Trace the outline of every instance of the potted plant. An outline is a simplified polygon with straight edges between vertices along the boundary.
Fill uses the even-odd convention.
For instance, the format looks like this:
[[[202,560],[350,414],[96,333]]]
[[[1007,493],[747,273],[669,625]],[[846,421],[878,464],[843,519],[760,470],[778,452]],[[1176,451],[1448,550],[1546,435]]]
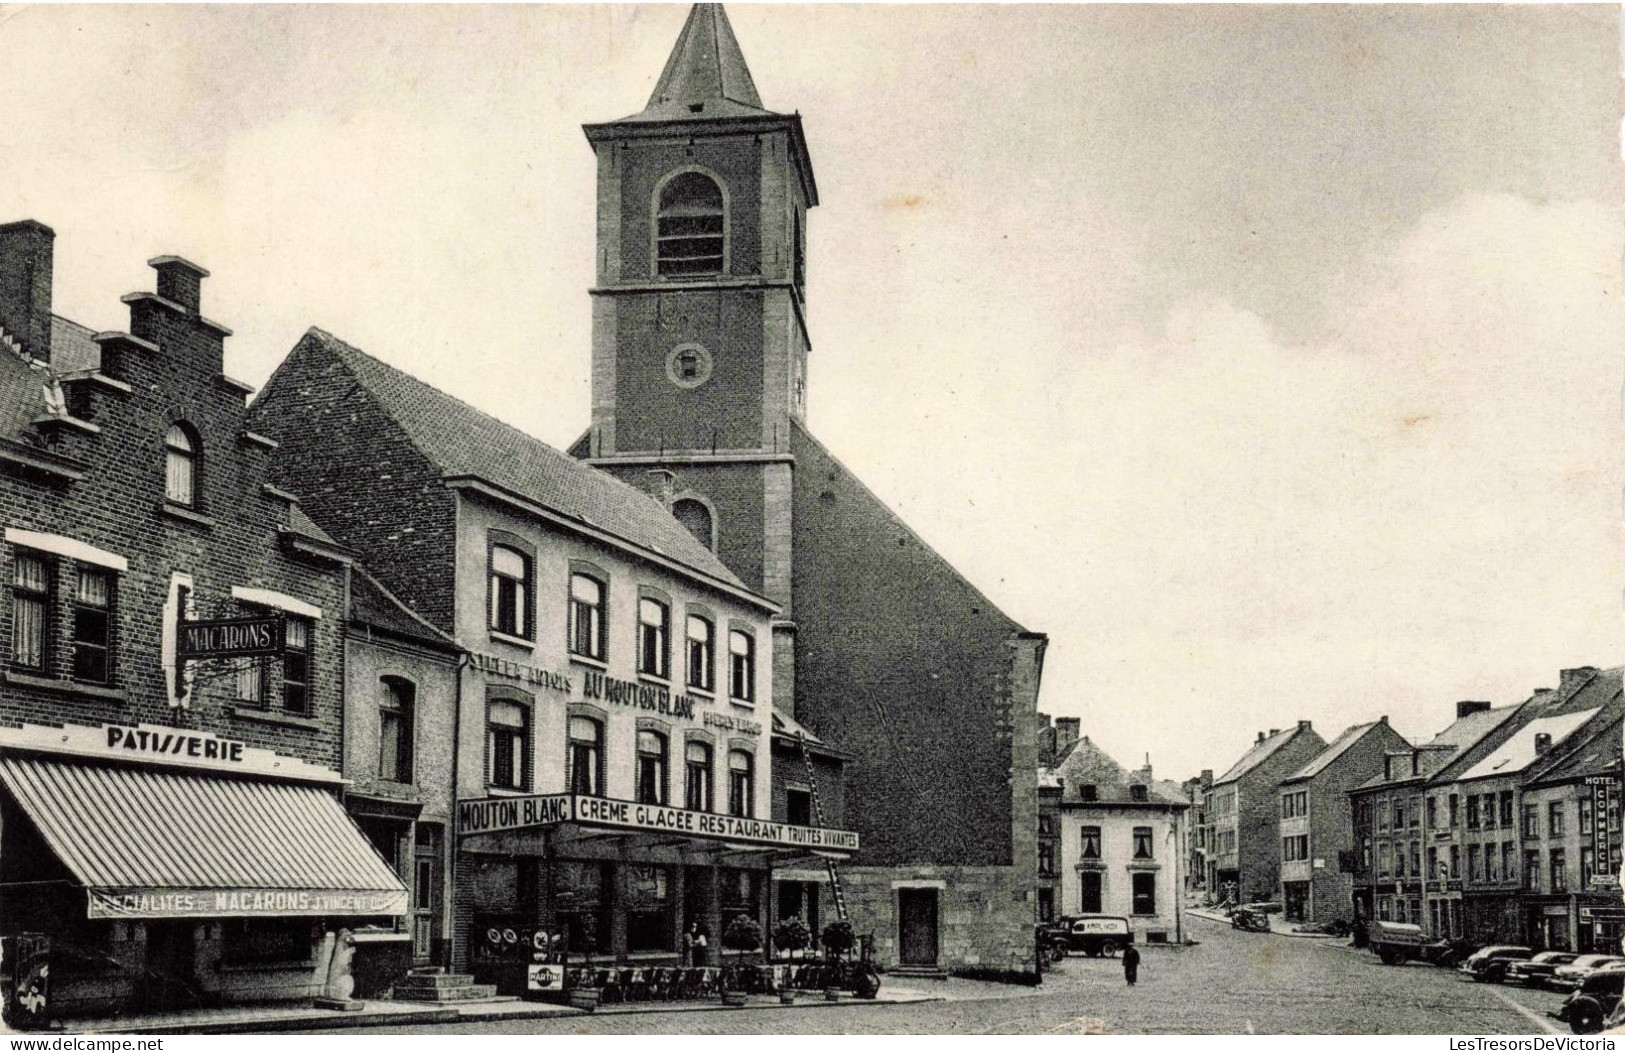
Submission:
[[[760,923],[746,913],[734,916],[729,922],[722,936],[724,949],[736,951],[735,974],[737,978],[745,954],[760,949],[762,945],[762,929]],[[723,1004],[731,1006],[743,1006],[745,1002],[745,992],[737,982],[734,986],[741,989],[735,990],[730,988],[725,981],[728,974],[724,973],[724,982],[722,994]]]
[[[583,946],[585,985],[571,987],[568,994],[569,1003],[572,1007],[591,1012],[595,1010],[600,1001],[601,991],[596,985],[596,972],[593,960],[593,953],[597,939],[597,915],[589,912],[578,916],[577,927]]]
[[[773,932],[773,943],[778,950],[790,955],[805,951],[811,941],[811,932],[800,916],[793,916],[780,921]],[[786,966],[786,981],[779,990],[781,1004],[793,1004],[795,996],[794,989],[789,985],[788,966]]]
[[[838,920],[826,926],[822,933],[822,945],[825,953],[832,963],[849,955],[856,939],[854,931],[848,921]],[[829,972],[830,979],[824,990],[826,1001],[838,1001],[840,989],[836,984],[837,970],[832,968]]]

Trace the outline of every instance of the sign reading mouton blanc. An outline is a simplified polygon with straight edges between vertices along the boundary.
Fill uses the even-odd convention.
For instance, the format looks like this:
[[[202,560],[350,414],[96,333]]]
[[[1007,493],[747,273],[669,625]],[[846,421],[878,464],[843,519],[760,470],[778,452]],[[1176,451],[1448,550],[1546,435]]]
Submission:
[[[855,831],[796,826],[784,823],[595,797],[560,794],[505,798],[481,798],[458,802],[458,827],[461,836],[554,825],[569,822],[668,833],[686,834],[698,837],[793,848],[855,852],[859,847],[859,836]]]
[[[209,621],[183,621],[178,624],[176,655],[178,659],[211,659],[278,655],[284,650],[284,623],[280,615]]]

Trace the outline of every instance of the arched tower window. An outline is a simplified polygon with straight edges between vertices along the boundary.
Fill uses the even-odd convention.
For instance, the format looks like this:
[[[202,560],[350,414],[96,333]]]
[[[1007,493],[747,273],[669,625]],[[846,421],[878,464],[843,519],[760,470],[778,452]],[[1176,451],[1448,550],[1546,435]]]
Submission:
[[[671,508],[673,516],[708,549],[715,550],[714,521],[710,510],[703,502],[690,498],[682,498],[674,502]]]
[[[658,203],[656,239],[657,274],[662,277],[684,277],[720,274],[725,270],[725,244],[726,210],[722,190],[716,181],[701,173],[692,171],[679,174],[668,181],[661,190]]]

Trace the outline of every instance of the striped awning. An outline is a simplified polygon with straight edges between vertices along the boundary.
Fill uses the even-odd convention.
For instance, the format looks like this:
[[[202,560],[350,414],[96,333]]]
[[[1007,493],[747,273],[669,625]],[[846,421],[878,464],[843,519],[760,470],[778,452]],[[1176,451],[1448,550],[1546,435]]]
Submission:
[[[88,889],[90,918],[146,918],[264,916],[405,915],[408,895],[393,871],[346,814],[339,800],[322,787],[12,755],[0,758],[0,780],[71,874]]]

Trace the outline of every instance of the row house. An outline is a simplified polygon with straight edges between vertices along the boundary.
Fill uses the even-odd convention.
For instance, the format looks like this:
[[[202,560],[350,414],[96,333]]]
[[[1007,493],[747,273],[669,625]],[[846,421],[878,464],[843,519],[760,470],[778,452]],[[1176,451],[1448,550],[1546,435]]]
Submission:
[[[1150,765],[1129,772],[1086,736],[1077,741],[1059,764],[1045,773],[1057,785],[1059,912],[1064,915],[1103,914],[1126,917],[1136,940],[1149,943],[1181,941],[1185,898],[1186,822],[1191,802],[1179,783],[1154,779]]]
[[[1211,786],[1212,803],[1208,811],[1207,886],[1215,895],[1237,902],[1267,901],[1278,894],[1280,878],[1280,804],[1277,791],[1281,781],[1301,769],[1328,745],[1308,721],[1299,721],[1295,727],[1259,733],[1255,744]]]
[[[378,852],[346,810],[344,692],[354,556],[306,516],[297,495],[271,480],[277,444],[248,420],[246,386],[223,373],[226,327],[201,315],[205,269],[174,255],[153,258],[156,290],[128,293],[126,329],[92,328],[52,313],[55,232],[35,221],[0,225],[0,571],[6,584],[0,615],[0,926],[20,991],[38,987],[40,1017],[311,998],[324,990],[329,964],[352,934],[377,934],[390,949],[404,939],[411,900],[393,860]]]
[[[1323,923],[1352,920],[1352,868],[1344,865],[1352,851],[1352,825],[1348,792],[1383,771],[1388,753],[1409,748],[1407,741],[1390,727],[1386,716],[1377,721],[1349,727],[1302,768],[1281,782],[1279,790],[1280,895],[1287,921]]]

